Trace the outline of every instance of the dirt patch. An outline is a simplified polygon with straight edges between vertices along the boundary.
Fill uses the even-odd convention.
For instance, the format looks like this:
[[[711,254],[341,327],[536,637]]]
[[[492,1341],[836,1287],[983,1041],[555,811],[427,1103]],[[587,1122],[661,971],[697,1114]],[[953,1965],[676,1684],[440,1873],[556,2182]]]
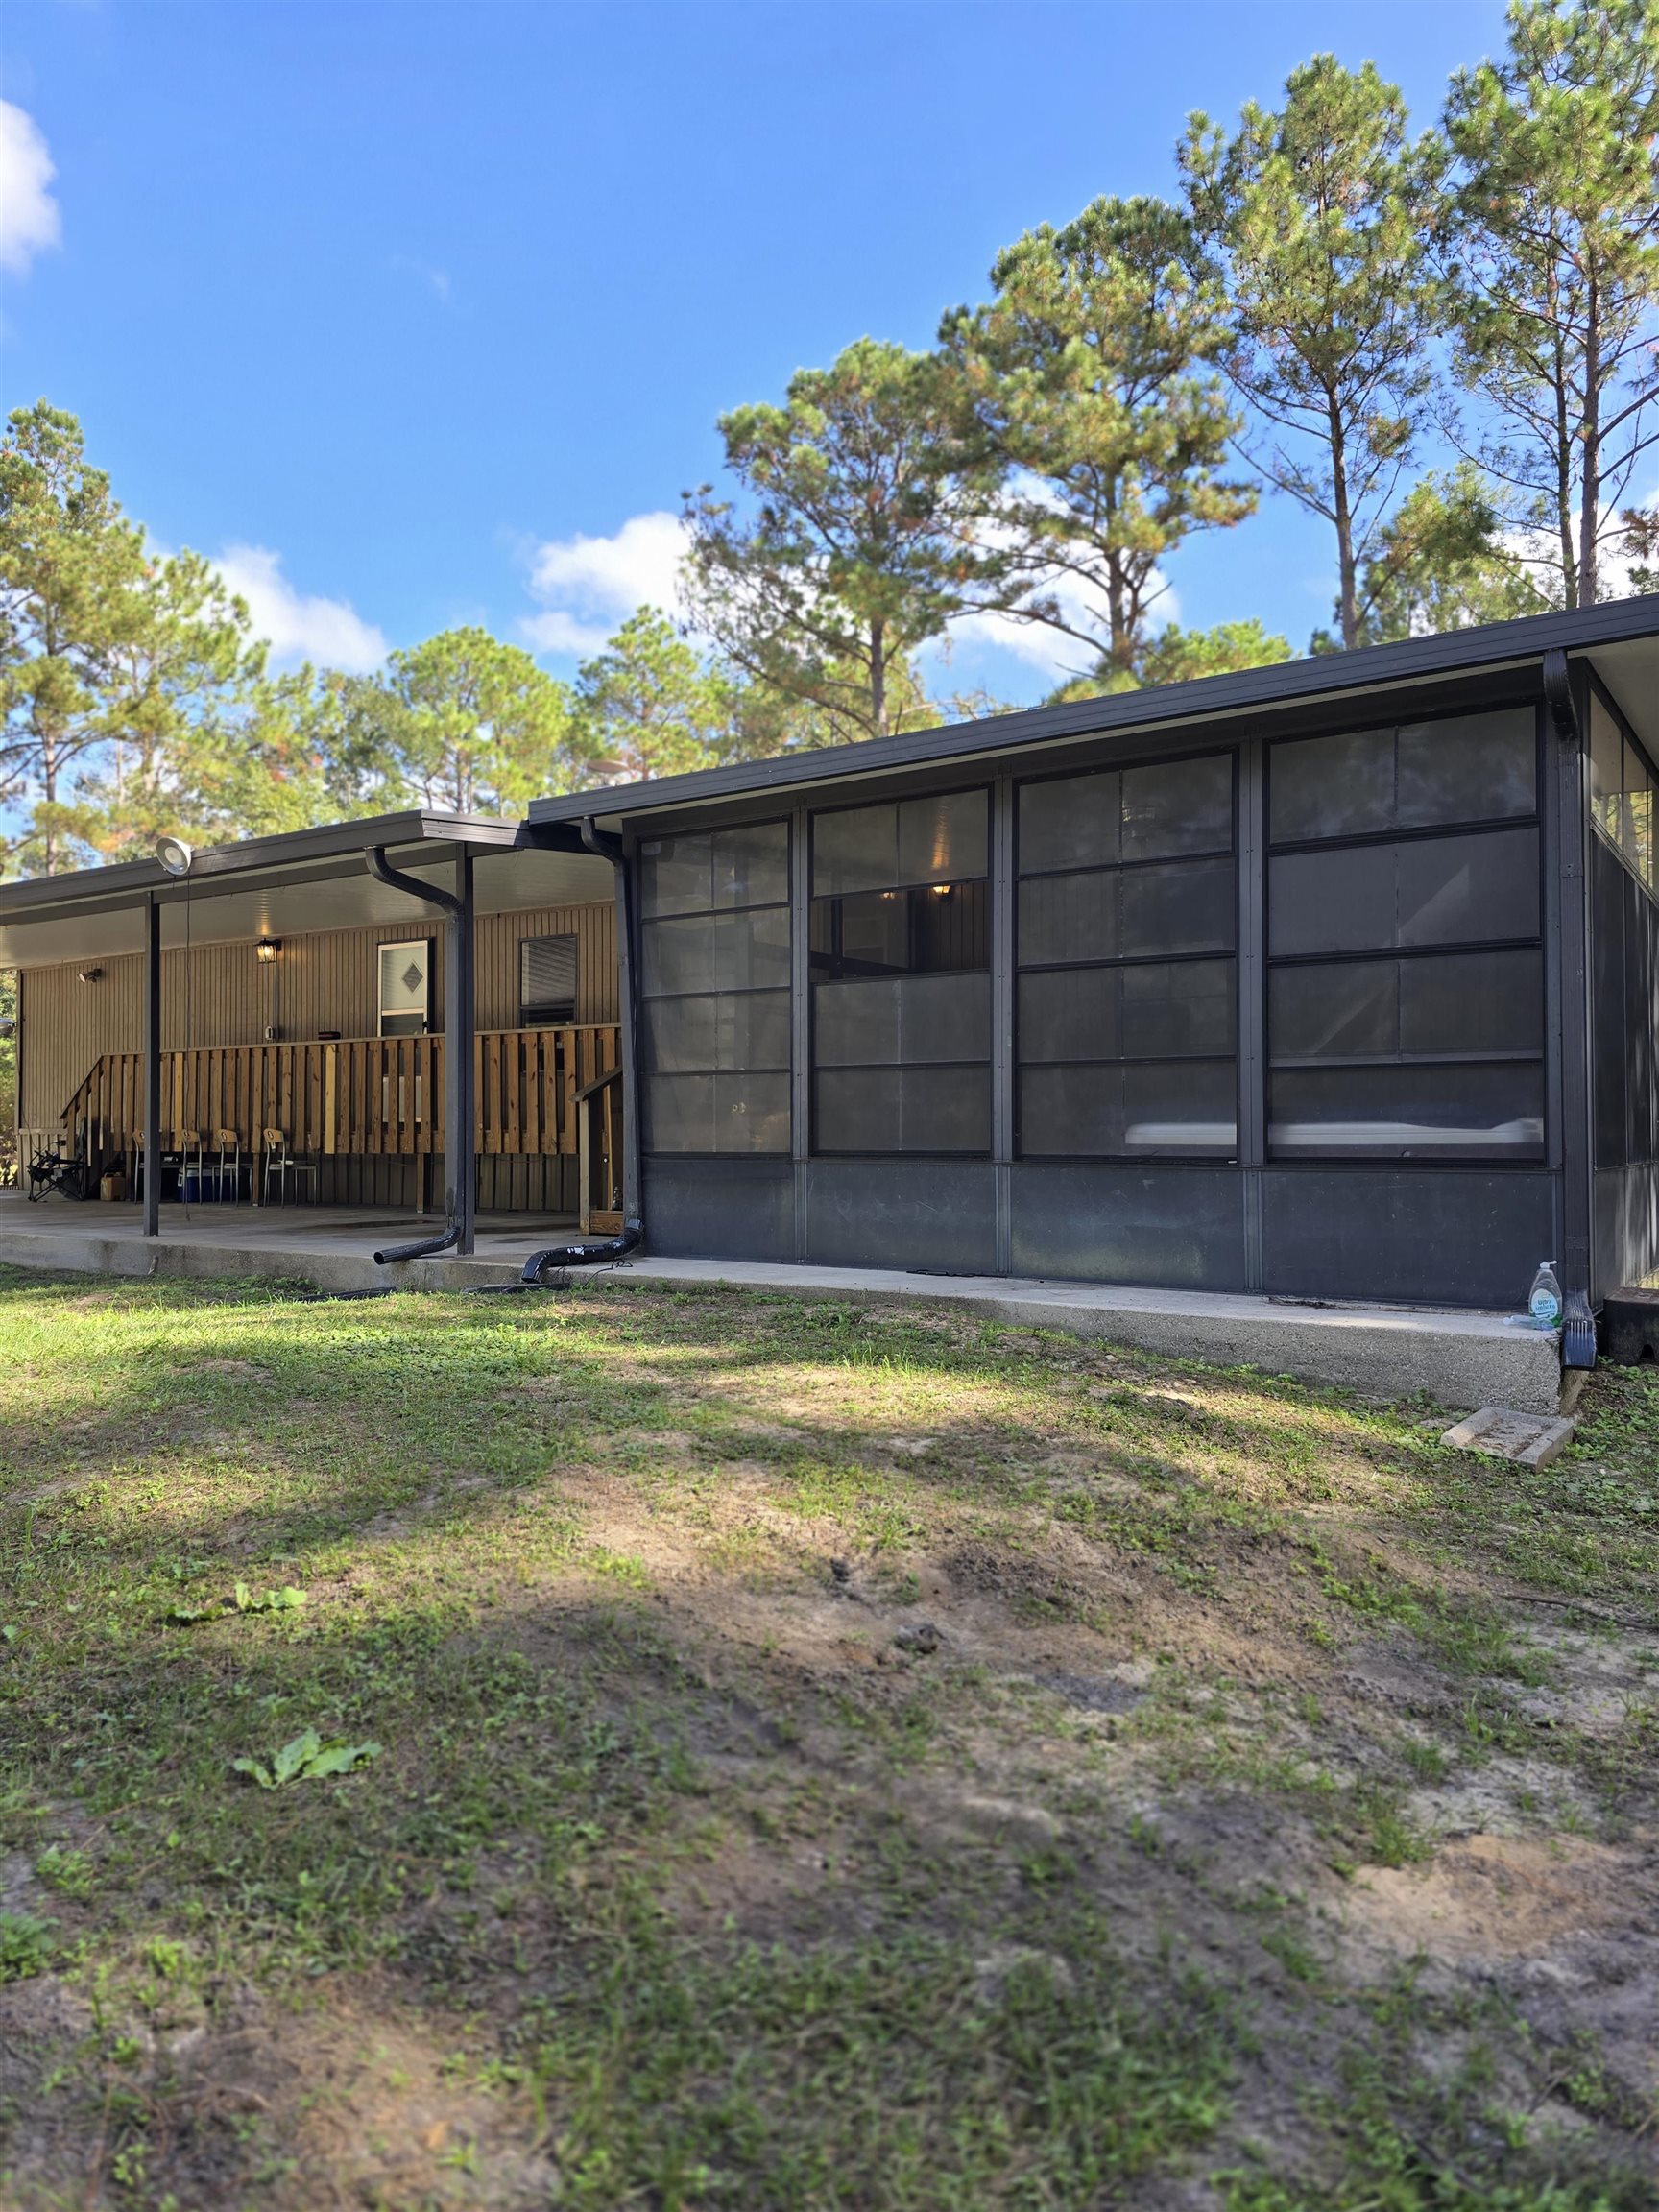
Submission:
[[[1659,1926],[1659,1839],[1619,1848],[1580,1839],[1471,1835],[1447,1842],[1430,1865],[1368,1869],[1356,1885],[1351,1920],[1366,1939],[1408,1956],[1420,1952],[1441,1959],[1502,1960],[1541,1955],[1584,1933],[1620,1928],[1646,1941]]]
[[[52,1977],[0,1991],[0,2097],[14,2114],[4,2140],[12,2204],[30,2209],[60,2203],[62,2180],[80,2175],[87,2204],[140,2200],[205,2206],[242,2200],[251,2171],[263,2174],[258,2201],[295,2207],[476,2204],[475,2176],[489,2175],[489,2202],[516,2211],[548,2202],[558,2174],[522,2104],[478,2087],[465,2022],[413,2014],[391,1988],[315,1986],[296,2008],[274,2008],[247,1986],[219,1985],[190,2023],[158,2030],[142,2019],[96,2021],[90,2006]],[[127,2191],[107,2199],[99,2181],[107,2163],[128,2179]],[[60,2083],[46,2101],[14,2094],[47,2075]],[[112,2094],[95,2095],[101,2076]]]

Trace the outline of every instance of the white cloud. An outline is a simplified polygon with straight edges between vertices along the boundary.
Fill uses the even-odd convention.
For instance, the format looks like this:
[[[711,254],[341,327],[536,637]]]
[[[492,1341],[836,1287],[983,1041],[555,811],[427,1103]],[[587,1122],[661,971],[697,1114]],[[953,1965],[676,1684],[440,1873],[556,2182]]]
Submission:
[[[530,556],[529,589],[542,610],[522,619],[519,633],[540,652],[579,657],[601,651],[619,624],[642,605],[655,605],[675,615],[682,613],[677,581],[689,541],[683,520],[668,511],[654,511],[629,517],[613,536],[578,536],[540,542]],[[923,658],[947,659],[952,646],[994,649],[1010,655],[1037,673],[1048,687],[1092,666],[1096,656],[1087,644],[1046,624],[1021,621],[1005,613],[986,613],[960,616]],[[1042,589],[1081,627],[1104,637],[1109,629],[1104,596],[1068,574],[1045,578]],[[1154,620],[1159,625],[1180,618],[1175,593],[1166,589],[1156,600]],[[998,525],[991,524],[985,535],[994,541]]]
[[[1026,664],[1051,685],[1090,671],[1098,656],[1098,649],[1046,623],[1022,621],[1003,613],[978,613],[959,617],[950,627],[951,641],[1001,650]],[[1110,634],[1109,607],[1104,593],[1070,573],[1055,573],[1039,583],[1037,594],[1056,601],[1064,617],[1103,643]],[[1148,589],[1155,593],[1150,617],[1158,630],[1180,619],[1177,595],[1156,572]]]
[[[390,266],[396,271],[412,275],[427,287],[444,306],[452,306],[452,280],[449,272],[443,268],[407,255],[399,254],[393,257]]]
[[[48,188],[56,173],[44,137],[31,117],[19,107],[0,99],[0,267],[21,276],[36,254],[59,244],[60,233],[60,210]]]
[[[642,605],[654,605],[671,613],[678,612],[678,575],[687,541],[682,518],[665,510],[633,516],[611,537],[577,536],[540,543],[531,558],[529,587],[543,611],[523,619],[520,630],[540,652],[586,656],[601,649],[621,622]]]
[[[255,633],[269,642],[274,660],[279,662],[314,661],[348,672],[363,673],[377,667],[391,649],[381,630],[361,618],[348,601],[300,593],[281,573],[281,555],[263,546],[232,545],[215,563],[228,587],[247,602]]]
[[[1659,514],[1659,488],[1657,484],[1647,496],[1632,496],[1628,492],[1618,501],[1601,512],[1600,525],[1603,535],[1597,561],[1599,597],[1605,600],[1630,596],[1634,590],[1632,572],[1637,558],[1623,534],[1614,527],[1624,512],[1646,515]],[[1559,538],[1551,529],[1512,525],[1500,530],[1499,542],[1530,569],[1533,580],[1552,600],[1558,600],[1561,589]],[[1573,532],[1575,550],[1581,533],[1582,506],[1574,512]]]

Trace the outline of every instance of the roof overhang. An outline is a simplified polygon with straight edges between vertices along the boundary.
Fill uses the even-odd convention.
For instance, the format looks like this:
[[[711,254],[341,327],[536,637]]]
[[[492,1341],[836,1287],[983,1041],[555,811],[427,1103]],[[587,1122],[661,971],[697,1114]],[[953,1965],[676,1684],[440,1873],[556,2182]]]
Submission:
[[[31,967],[138,952],[144,943],[144,912],[152,897],[161,905],[163,946],[278,939],[320,930],[386,924],[431,926],[436,909],[372,878],[364,854],[372,846],[385,850],[395,868],[441,887],[449,887],[455,858],[466,848],[476,855],[476,909],[482,913],[609,900],[613,880],[609,862],[584,852],[564,852],[515,822],[418,809],[262,838],[195,853],[187,878],[174,878],[154,859],[0,885],[0,966]]]
[[[1076,703],[1012,713],[881,739],[538,801],[529,807],[529,824],[545,834],[587,818],[613,831],[633,815],[693,812],[777,793],[795,798],[823,793],[843,780],[898,777],[958,764],[989,774],[1012,755],[1022,760],[1088,742],[1121,741],[1124,749],[1156,736],[1174,739],[1182,730],[1328,709],[1355,712],[1409,710],[1410,695],[1473,685],[1484,678],[1529,685],[1547,652],[1559,651],[1589,661],[1652,751],[1659,752],[1659,595],[1537,616]]]

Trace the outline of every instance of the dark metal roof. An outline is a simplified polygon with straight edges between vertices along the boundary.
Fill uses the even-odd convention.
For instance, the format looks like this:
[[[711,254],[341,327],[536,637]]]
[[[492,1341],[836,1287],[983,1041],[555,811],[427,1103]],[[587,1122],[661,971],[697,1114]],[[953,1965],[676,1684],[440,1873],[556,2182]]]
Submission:
[[[361,854],[370,845],[397,849],[468,844],[493,847],[511,846],[523,841],[522,826],[506,820],[418,809],[280,833],[195,852],[188,880],[193,889],[245,876],[282,870],[319,871],[319,864],[361,865]],[[19,922],[92,901],[105,905],[135,902],[151,890],[182,896],[182,880],[168,874],[156,858],[0,884],[0,916]]]
[[[1173,723],[1220,716],[1530,662],[1550,650],[1576,651],[1633,638],[1659,637],[1659,594],[1564,613],[1544,614],[1064,705],[1046,707],[904,734],[532,802],[528,821],[542,826],[691,805],[782,788],[1001,753],[1019,747],[1094,735],[1124,734]]]

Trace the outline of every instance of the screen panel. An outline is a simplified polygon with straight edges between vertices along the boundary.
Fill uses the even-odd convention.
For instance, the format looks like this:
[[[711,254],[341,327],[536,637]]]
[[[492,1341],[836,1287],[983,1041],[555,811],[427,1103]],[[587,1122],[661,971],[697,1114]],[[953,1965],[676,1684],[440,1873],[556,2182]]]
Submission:
[[[1387,950],[1405,946],[1489,942],[1537,937],[1541,900],[1538,831],[1527,828],[1274,854],[1269,861],[1269,954],[1275,957]]]
[[[1235,757],[1227,753],[1028,783],[1018,790],[1019,869],[1016,942],[1017,1112],[1020,1152],[1028,1158],[1231,1156],[1237,1146],[1237,875],[1234,854]]]
[[[787,1153],[790,1148],[791,981],[788,825],[769,823],[642,842],[639,851],[642,1135],[648,1153]]]
[[[1273,744],[1268,749],[1270,852],[1267,867],[1267,1142],[1272,1156],[1535,1160],[1544,1157],[1543,1085],[1544,1005],[1536,711],[1523,709]]]
[[[813,818],[809,961],[812,993],[813,1150],[821,1154],[984,1154],[991,1148],[989,793],[982,788],[825,812]]]
[[[1535,710],[1522,708],[1276,743],[1270,750],[1270,835],[1273,843],[1321,842],[1403,830],[1528,818],[1536,812],[1537,738]]]
[[[1269,1086],[1269,1142],[1276,1155],[1344,1153],[1387,1158],[1543,1157],[1543,1070],[1536,1063],[1442,1066],[1431,1070],[1397,1066],[1271,1071]]]

